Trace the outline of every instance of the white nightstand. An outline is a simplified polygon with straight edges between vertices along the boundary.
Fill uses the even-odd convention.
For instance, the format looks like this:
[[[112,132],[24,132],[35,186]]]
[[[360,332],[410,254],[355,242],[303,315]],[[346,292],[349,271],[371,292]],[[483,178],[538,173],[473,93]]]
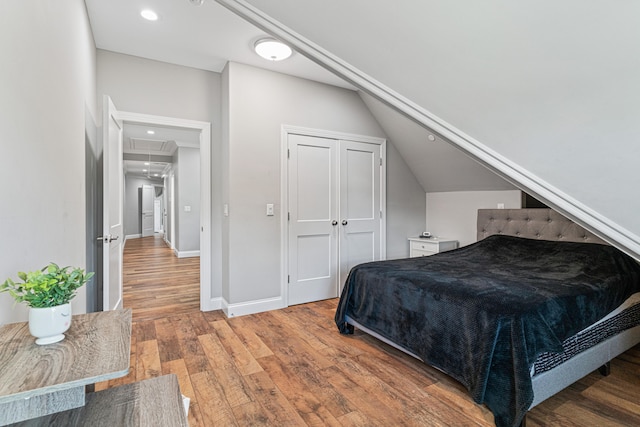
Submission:
[[[456,240],[440,237],[423,238],[417,237],[409,237],[410,253],[410,258],[432,255],[441,252],[449,251],[458,247],[458,241]]]

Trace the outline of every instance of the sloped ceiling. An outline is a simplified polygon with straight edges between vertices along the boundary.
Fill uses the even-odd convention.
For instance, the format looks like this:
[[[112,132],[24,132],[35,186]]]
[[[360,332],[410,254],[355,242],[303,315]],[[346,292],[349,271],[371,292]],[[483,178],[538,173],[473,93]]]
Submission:
[[[515,187],[444,140],[440,136],[409,119],[380,101],[365,93],[359,92],[361,97],[384,131],[388,138],[398,150],[425,192],[511,190]]]
[[[215,0],[284,39],[308,57],[334,70],[357,86],[391,103],[407,108],[401,111],[433,127],[466,151],[507,176],[525,190],[640,259],[640,197],[636,197],[640,183],[640,173],[636,163],[640,155],[640,37],[639,29],[640,2],[585,2],[581,0],[521,2],[501,0],[474,2],[423,0],[386,1],[380,0],[311,0],[302,2],[295,0]]]

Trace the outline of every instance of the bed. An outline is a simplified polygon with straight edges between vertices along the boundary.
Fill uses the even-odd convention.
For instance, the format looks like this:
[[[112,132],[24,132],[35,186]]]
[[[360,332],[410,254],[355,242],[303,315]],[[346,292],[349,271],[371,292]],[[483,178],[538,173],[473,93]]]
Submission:
[[[440,370],[462,383],[476,402],[485,404],[493,413],[497,427],[522,425],[528,410],[640,342],[640,264],[551,209],[502,209],[478,211],[478,242],[456,250],[427,257],[367,263],[354,267],[347,278],[335,316],[336,323],[341,333],[352,333],[355,327],[378,338]]]

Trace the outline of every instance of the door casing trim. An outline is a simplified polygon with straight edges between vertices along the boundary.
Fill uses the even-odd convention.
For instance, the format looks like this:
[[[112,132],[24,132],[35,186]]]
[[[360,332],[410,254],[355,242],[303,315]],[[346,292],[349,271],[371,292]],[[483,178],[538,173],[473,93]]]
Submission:
[[[212,261],[211,256],[212,246],[211,193],[211,123],[186,119],[119,111],[118,116],[124,123],[146,124],[187,128],[200,131],[200,212],[200,307],[203,312],[219,309],[221,304],[219,298],[213,298],[212,293],[213,287],[211,269]]]

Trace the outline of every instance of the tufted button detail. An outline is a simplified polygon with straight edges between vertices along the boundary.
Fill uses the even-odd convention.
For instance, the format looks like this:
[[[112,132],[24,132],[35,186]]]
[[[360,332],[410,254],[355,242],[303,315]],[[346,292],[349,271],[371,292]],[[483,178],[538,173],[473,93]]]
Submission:
[[[519,236],[522,234],[519,232],[514,233],[517,235],[515,236]]]
[[[507,222],[511,222],[511,218],[509,217],[506,218]]]
[[[540,233],[536,233],[535,236],[539,238],[540,237]]]
[[[560,239],[562,239],[564,236],[562,234],[558,234],[557,238]]]
[[[531,218],[527,217],[526,220],[526,222],[531,222]]]
[[[549,223],[553,222],[552,221],[552,219],[550,218],[546,221]]]

